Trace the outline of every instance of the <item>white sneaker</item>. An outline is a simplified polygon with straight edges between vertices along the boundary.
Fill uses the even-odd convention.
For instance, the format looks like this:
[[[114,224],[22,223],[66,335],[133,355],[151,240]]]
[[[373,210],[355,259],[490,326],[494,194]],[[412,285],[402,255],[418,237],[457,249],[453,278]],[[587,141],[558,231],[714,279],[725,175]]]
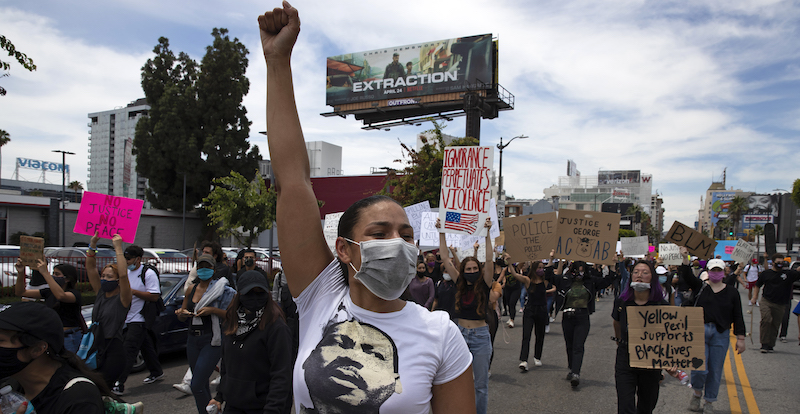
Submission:
[[[550,326],[548,325],[546,325],[545,329],[545,333],[549,333],[550,331]]]
[[[173,384],[172,387],[188,395],[192,395],[192,391],[189,385],[188,385],[184,383],[181,383],[177,384]]]
[[[543,365],[541,361],[538,359],[534,358],[534,366],[539,367]]]
[[[214,379],[210,381],[210,386],[215,386],[219,385],[221,377],[222,376],[219,376]]]
[[[752,301],[749,301],[748,304],[748,306],[752,306],[753,305]]]
[[[523,372],[527,372],[528,370],[528,362],[526,361],[521,361],[519,365],[519,369]],[[534,361],[536,361],[535,358]]]
[[[755,306],[758,307],[760,307],[760,303],[758,302],[756,302]]]
[[[507,325],[509,328],[513,328],[514,326],[514,321],[511,319],[509,319],[507,323]]]
[[[551,317],[549,319],[550,322],[555,322],[555,318]]]

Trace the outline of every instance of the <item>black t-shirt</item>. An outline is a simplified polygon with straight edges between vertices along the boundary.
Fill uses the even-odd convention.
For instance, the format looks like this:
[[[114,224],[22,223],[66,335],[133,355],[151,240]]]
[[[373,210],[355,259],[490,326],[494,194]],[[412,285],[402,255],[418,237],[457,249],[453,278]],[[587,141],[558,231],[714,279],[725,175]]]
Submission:
[[[759,288],[763,288],[763,297],[773,303],[780,305],[789,305],[791,301],[793,283],[800,279],[800,272],[789,270],[779,273],[771,269],[767,269],[760,274],[756,284]]]
[[[526,304],[530,304],[532,306],[547,306],[547,297],[546,290],[551,287],[550,283],[546,280],[540,283],[535,283],[531,282],[527,290],[527,300]]]
[[[442,281],[443,277],[441,269],[441,263],[436,262],[431,271],[428,270],[427,264],[426,263],[425,274],[426,276],[432,279],[435,285]]]
[[[73,303],[61,302],[57,300],[49,288],[40,289],[40,293],[46,305],[52,309],[54,309],[61,319],[64,328],[73,328],[82,326],[81,315],[81,295],[79,291],[75,289],[68,289],[64,292],[71,292],[77,300]]]
[[[104,408],[101,393],[95,384],[87,380],[74,381],[65,391],[65,386],[75,378],[84,378],[80,372],[64,364],[54,374],[46,386],[31,402],[37,413],[46,414],[104,414]]]
[[[455,300],[456,286],[454,282],[442,280],[441,282],[436,285],[435,296],[437,303],[435,310],[443,310],[449,313],[451,318],[454,318],[455,306]]]

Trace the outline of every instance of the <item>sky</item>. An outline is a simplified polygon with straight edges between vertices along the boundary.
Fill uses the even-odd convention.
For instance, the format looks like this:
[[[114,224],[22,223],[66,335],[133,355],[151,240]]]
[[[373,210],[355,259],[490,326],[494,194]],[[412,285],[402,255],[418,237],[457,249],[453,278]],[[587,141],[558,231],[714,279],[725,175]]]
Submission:
[[[428,1],[386,2],[297,0],[292,3],[300,12],[301,32],[293,54],[293,72],[299,112],[307,142],[321,140],[343,147],[343,173],[368,174],[371,167],[402,167],[393,161],[402,157],[400,141],[413,146],[417,135],[432,125],[395,127],[388,131],[365,131],[355,118],[321,117],[333,109],[325,105],[326,56],[487,33],[499,40],[499,83],[515,96],[515,108],[481,124],[481,145],[490,145],[524,134],[530,138],[515,141],[504,150],[503,171],[506,193],[517,198],[543,198],[543,191],[566,173],[567,160],[572,158],[583,175],[596,175],[598,170],[640,170],[653,175],[653,190],[664,198],[665,230],[676,220],[693,226],[705,190],[727,170],[727,187],[762,193],[780,189],[790,190],[800,171],[800,40],[800,1],[741,0],[647,1],[625,0],[589,1]],[[89,113],[118,108],[144,96],[140,83],[141,69],[161,36],[169,38],[173,52],[184,51],[199,62],[212,40],[213,27],[225,27],[248,47],[250,91],[243,101],[252,122],[250,140],[267,157],[265,112],[266,68],[260,49],[256,17],[280,3],[247,1],[85,0],[81,2],[0,0],[0,33],[36,62],[37,70],[29,73],[14,61],[8,75],[0,80],[8,95],[0,97],[0,127],[9,133],[12,141],[2,148],[2,177],[11,178],[17,157],[61,161],[52,149],[70,150],[71,180],[87,182]],[[446,122],[445,134],[464,136],[465,117]],[[21,170],[23,178],[37,180],[37,172]]]

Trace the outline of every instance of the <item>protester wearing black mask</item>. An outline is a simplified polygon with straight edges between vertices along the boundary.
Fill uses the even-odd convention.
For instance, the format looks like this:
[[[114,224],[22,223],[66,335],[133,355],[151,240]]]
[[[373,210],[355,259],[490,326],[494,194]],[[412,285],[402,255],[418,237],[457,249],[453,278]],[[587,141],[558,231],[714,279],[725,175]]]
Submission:
[[[250,249],[244,249],[243,252],[242,265],[244,266],[240,268],[237,273],[237,281],[234,287],[238,289],[238,275],[242,274],[247,271],[252,271],[254,270],[262,274],[265,279],[270,283],[266,272],[260,267],[256,263],[256,254],[254,250]]]
[[[767,353],[773,352],[781,322],[787,307],[791,304],[792,291],[794,282],[800,279],[800,273],[794,270],[788,270],[788,263],[784,261],[784,255],[775,253],[772,257],[772,269],[767,269],[760,274],[753,294],[758,299],[759,290],[763,288],[763,294],[760,304],[761,319],[760,326],[761,353]]]
[[[225,412],[245,413],[250,412],[289,413],[292,405],[292,361],[291,334],[280,308],[272,299],[266,280],[259,272],[251,270],[242,273],[238,279],[238,291],[228,308],[222,345],[222,362],[220,366],[221,380],[216,396],[208,402],[221,409],[222,403],[226,405]]]

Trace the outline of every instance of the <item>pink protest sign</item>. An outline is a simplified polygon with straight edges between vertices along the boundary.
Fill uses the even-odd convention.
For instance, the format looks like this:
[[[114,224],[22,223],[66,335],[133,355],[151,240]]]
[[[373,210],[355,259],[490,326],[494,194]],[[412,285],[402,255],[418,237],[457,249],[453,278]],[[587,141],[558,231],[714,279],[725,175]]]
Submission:
[[[116,234],[120,234],[124,242],[130,243],[134,242],[143,206],[143,200],[108,195],[84,191],[82,200],[73,232],[78,234],[93,235],[98,231],[100,237],[110,239]]]
[[[654,253],[655,251],[655,246],[650,245],[648,248],[648,250],[650,253]]]

